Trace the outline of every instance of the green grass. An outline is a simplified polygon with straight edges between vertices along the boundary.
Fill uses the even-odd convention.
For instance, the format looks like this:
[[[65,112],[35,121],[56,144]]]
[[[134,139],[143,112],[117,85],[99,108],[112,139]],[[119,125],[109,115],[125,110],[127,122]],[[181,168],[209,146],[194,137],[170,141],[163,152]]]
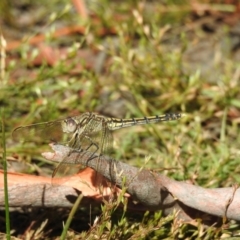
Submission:
[[[1,112],[2,119],[1,120],[1,127],[2,137],[1,141],[2,143],[1,145],[3,150],[2,157],[3,166],[4,174],[4,203],[5,209],[6,233],[6,239],[10,240],[10,224],[9,207],[8,190],[8,186],[7,169],[6,148],[5,129],[4,120],[5,122],[4,115],[4,107]]]
[[[31,47],[27,42],[14,51],[8,52],[6,58],[15,57],[8,61],[5,71],[5,85],[3,79],[0,91],[0,106],[5,108],[7,155],[18,154],[19,160],[31,164],[25,172],[34,173],[38,172],[34,164],[38,164],[50,176],[52,167],[39,155],[47,146],[41,146],[31,143],[31,148],[14,143],[11,138],[11,131],[18,126],[64,118],[80,114],[87,111],[99,111],[103,114],[115,117],[136,117],[160,114],[167,112],[183,112],[188,115],[179,121],[148,126],[135,127],[114,132],[115,146],[115,158],[139,167],[145,164],[145,158],[151,157],[145,166],[152,169],[178,168],[161,172],[176,180],[190,180],[194,183],[204,187],[227,187],[240,182],[239,149],[240,136],[239,131],[240,110],[239,73],[239,63],[229,54],[223,54],[226,49],[218,48],[193,51],[191,57],[197,57],[201,54],[208,54],[211,49],[218,58],[210,72],[204,75],[201,71],[210,63],[204,62],[197,68],[193,61],[186,61],[186,52],[194,47],[195,42],[211,42],[215,36],[220,43],[223,38],[228,39],[229,27],[222,24],[218,28],[224,27],[225,32],[210,34],[197,27],[190,30],[185,26],[193,21],[188,4],[183,1],[172,1],[166,7],[154,1],[145,8],[138,1],[122,2],[103,1],[99,4],[90,4],[90,11],[98,16],[98,22],[94,22],[90,19],[83,23],[76,14],[66,10],[67,3],[62,1],[50,3],[46,2],[45,16],[56,13],[56,22],[44,17],[44,31],[48,36],[47,43],[57,49],[65,46],[68,53],[65,60],[59,59],[55,67],[44,64],[40,66],[33,66],[27,53]],[[138,213],[115,210],[115,202],[102,204],[102,209],[95,210],[93,216],[101,217],[91,229],[88,224],[93,224],[88,217],[80,220],[86,228],[76,227],[68,231],[68,239],[81,238],[97,239],[97,235],[110,239],[216,239],[236,233],[239,226],[232,223],[226,228],[213,228],[204,229],[200,222],[197,227],[187,224],[177,224],[174,216],[163,217],[160,212],[150,213]],[[81,24],[89,28],[84,35],[72,35],[55,39],[51,37],[51,28],[57,29],[59,25]],[[88,67],[88,59],[77,55],[79,45],[81,50],[88,50],[93,58],[94,67]],[[99,30],[115,28],[115,36],[108,35],[100,36]],[[101,62],[99,50],[105,48],[105,61]],[[82,208],[80,214],[91,215],[88,208]],[[44,227],[40,236],[49,236]],[[43,217],[35,221],[44,223],[47,218]],[[31,37],[34,33],[30,32],[25,34]],[[30,51],[30,55],[34,56],[34,51]],[[81,68],[75,69],[82,62]],[[216,77],[209,79],[211,74]],[[38,34],[37,28],[32,27]],[[186,68],[187,63],[191,68]],[[56,232],[53,225],[52,231]]]

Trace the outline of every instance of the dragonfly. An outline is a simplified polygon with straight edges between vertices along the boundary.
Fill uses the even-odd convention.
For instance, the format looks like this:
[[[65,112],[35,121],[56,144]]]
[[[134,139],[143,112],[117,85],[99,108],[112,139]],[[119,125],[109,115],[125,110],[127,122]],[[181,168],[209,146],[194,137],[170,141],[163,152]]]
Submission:
[[[103,155],[110,154],[113,149],[113,138],[112,131],[123,128],[139,125],[176,120],[182,117],[182,113],[168,113],[160,115],[138,118],[122,119],[108,117],[91,112],[87,112],[78,116],[70,117],[60,120],[38,123],[25,126],[21,126],[14,129],[12,133],[14,140],[26,142],[32,141],[39,142],[49,142],[61,144],[80,152],[83,154],[90,151],[93,155],[88,155],[88,159],[85,161],[90,161],[92,156],[97,156],[101,157]],[[62,160],[53,172],[52,177],[55,176],[59,169],[71,164],[78,165],[78,160],[76,159],[72,162],[68,162],[67,157]]]

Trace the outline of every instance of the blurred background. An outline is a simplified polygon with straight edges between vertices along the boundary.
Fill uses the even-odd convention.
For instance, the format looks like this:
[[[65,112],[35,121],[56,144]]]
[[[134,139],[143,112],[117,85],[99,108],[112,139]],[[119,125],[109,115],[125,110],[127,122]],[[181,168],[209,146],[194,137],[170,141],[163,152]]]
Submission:
[[[107,116],[121,118],[149,116],[171,112],[187,113],[181,120],[145,126],[138,126],[114,132],[114,158],[139,167],[143,166],[160,172],[178,180],[186,180],[204,187],[227,187],[240,182],[239,152],[240,96],[240,2],[235,0],[157,1],[112,1],[54,0],[50,1],[14,0],[0,0],[1,52],[0,107],[4,112],[9,170],[47,176],[51,176],[54,165],[41,157],[41,152],[49,148],[47,144],[41,145],[33,141],[23,145],[12,140],[11,131],[18,126],[61,119],[91,111]]]

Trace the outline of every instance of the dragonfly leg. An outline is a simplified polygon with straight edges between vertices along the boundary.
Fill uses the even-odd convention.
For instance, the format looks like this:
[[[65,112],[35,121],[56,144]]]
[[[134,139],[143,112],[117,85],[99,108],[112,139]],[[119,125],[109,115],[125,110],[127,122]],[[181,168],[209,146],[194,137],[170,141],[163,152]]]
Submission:
[[[99,147],[97,143],[96,145],[95,141],[94,143],[90,137],[86,136],[86,138],[90,141],[90,145],[84,150],[88,151],[93,145],[96,149],[94,152],[94,154],[98,151]]]
[[[76,149],[81,149],[81,145],[79,144],[78,146],[78,141],[77,140],[79,137],[77,132],[74,134],[73,135],[69,141],[68,144],[69,145],[73,148]]]
[[[97,143],[93,142],[91,138],[87,136],[84,137],[89,140],[90,144],[89,145],[86,149],[83,150],[85,151],[89,151],[92,147],[96,148],[91,150],[91,154],[88,158],[88,161],[92,159],[95,154],[96,154],[99,149],[99,147]]]

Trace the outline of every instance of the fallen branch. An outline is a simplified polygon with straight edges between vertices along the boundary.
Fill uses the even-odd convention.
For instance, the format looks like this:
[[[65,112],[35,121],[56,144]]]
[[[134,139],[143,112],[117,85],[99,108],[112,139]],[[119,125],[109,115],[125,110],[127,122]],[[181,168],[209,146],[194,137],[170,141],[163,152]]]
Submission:
[[[20,206],[71,207],[80,191],[87,201],[92,200],[100,201],[104,198],[112,197],[113,193],[119,193],[121,187],[126,187],[129,194],[124,195],[129,198],[129,208],[133,208],[139,210],[162,210],[165,216],[174,212],[178,212],[177,217],[184,221],[190,221],[199,218],[207,225],[215,223],[222,218],[227,218],[236,220],[240,220],[240,215],[238,209],[240,209],[240,190],[236,187],[230,188],[206,189],[183,182],[179,182],[145,169],[140,169],[110,158],[106,156],[99,157],[93,156],[89,161],[89,152],[77,151],[64,146],[51,144],[54,153],[49,152],[42,155],[46,158],[59,163],[63,160],[71,164],[81,164],[90,167],[79,173],[70,177],[61,178],[54,180],[53,186],[51,179],[42,177],[17,174],[9,174],[9,196],[10,206]],[[98,180],[103,186],[101,187],[94,185],[95,173],[92,169],[96,169],[101,175],[101,181],[98,174]],[[0,205],[3,205],[3,191],[2,184],[0,181]],[[110,186],[104,179],[105,178],[117,187]]]

